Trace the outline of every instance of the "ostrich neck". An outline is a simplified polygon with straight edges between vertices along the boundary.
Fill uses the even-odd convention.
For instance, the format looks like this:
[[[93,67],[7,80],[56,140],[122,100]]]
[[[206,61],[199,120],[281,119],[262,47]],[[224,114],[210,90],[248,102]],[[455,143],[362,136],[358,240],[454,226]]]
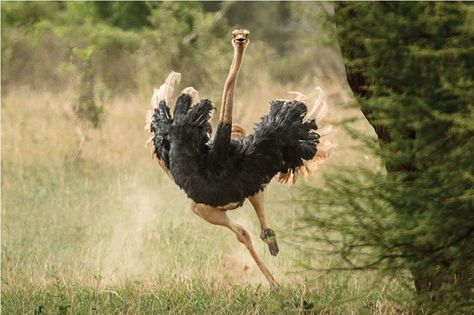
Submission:
[[[227,124],[231,124],[232,122],[233,100],[234,96],[236,83],[239,71],[244,57],[245,47],[241,47],[235,44],[234,49],[234,55],[231,67],[225,84],[223,93],[221,111],[220,118],[220,122]]]

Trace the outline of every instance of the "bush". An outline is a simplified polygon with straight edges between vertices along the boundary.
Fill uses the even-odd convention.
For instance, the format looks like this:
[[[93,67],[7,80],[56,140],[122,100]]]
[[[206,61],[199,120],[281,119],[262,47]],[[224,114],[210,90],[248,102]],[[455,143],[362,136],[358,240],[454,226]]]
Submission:
[[[323,31],[319,25],[318,17],[327,5],[315,3],[218,3],[208,9],[209,5],[196,2],[114,2],[106,3],[96,2],[36,3],[32,2],[12,3],[7,2],[2,7],[2,84],[4,88],[18,84],[32,86],[36,88],[63,89],[70,86],[77,88],[81,81],[82,73],[73,60],[73,49],[95,46],[95,51],[92,61],[92,71],[97,84],[101,84],[115,93],[126,93],[139,91],[148,97],[150,90],[172,70],[183,72],[183,83],[192,84],[201,89],[212,89],[223,84],[233,53],[229,46],[229,31],[234,27],[245,27],[251,29],[252,43],[265,47],[265,56],[271,56],[265,69],[275,81],[298,83],[311,80],[316,76],[333,79],[342,71],[337,64],[338,56],[333,53],[334,48],[322,46]],[[261,74],[261,66],[252,71]]]
[[[435,302],[426,304],[431,309],[450,309],[449,313],[473,311],[472,289],[474,285],[474,213],[473,209],[474,159],[473,89],[472,26],[473,6],[461,3],[341,3],[337,7],[335,18],[342,52],[345,59],[348,81],[365,115],[376,131],[380,145],[368,139],[363,139],[371,150],[384,162],[388,174],[366,167],[346,169],[326,179],[326,189],[309,189],[309,194],[315,197],[309,209],[316,207],[318,211],[309,211],[305,219],[316,241],[331,246],[331,252],[341,257],[344,269],[378,269],[399,278],[403,270],[409,271],[421,302]]]

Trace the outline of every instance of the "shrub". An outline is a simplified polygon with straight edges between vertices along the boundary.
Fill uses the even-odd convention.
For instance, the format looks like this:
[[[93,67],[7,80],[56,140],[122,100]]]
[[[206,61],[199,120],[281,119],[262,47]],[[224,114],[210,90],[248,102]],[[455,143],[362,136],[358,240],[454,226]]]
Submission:
[[[377,133],[380,146],[369,139],[363,139],[370,150],[384,162],[387,173],[366,167],[348,168],[328,178],[326,189],[308,189],[314,199],[309,208],[316,207],[318,211],[308,211],[305,220],[315,240],[330,246],[331,252],[342,258],[342,269],[377,269],[400,278],[403,270],[409,270],[419,299],[432,309],[450,309],[449,313],[473,311],[472,289],[474,285],[474,213],[473,208],[474,160],[473,87],[472,28],[473,6],[462,3],[341,3],[337,5],[335,18],[338,28],[339,41],[345,61],[348,81],[365,115]]]

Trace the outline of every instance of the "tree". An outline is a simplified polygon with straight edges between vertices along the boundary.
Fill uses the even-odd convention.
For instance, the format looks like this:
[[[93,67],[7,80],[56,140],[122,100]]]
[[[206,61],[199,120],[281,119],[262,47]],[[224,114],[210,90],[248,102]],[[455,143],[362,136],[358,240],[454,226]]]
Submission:
[[[96,16],[97,14],[99,20],[107,22],[114,26],[119,27],[125,30],[134,29],[138,29],[151,26],[148,20],[151,14],[152,5],[142,1],[118,1],[102,2],[93,2],[92,4],[95,8]]]
[[[385,163],[386,175],[366,167],[353,168],[327,178],[327,189],[310,189],[310,193],[318,198],[311,205],[318,204],[319,210],[307,213],[304,220],[312,224],[313,238],[330,246],[343,260],[347,269],[377,269],[394,274],[402,270],[409,270],[418,296],[424,301],[436,302],[433,306],[462,310],[472,307],[472,289],[474,285],[474,133],[473,104],[474,94],[473,21],[474,13],[472,4],[432,2],[404,3],[395,2],[365,3],[336,3],[335,18],[338,39],[346,68],[348,82],[364,114],[376,131],[379,145],[363,138],[371,150]]]

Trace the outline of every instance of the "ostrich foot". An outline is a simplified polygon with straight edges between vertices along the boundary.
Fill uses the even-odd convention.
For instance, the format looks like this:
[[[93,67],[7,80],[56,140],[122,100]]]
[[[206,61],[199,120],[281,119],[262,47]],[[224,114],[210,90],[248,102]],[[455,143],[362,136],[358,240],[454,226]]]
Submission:
[[[261,231],[260,238],[268,245],[271,255],[275,256],[278,254],[279,250],[276,237],[276,233],[271,229],[270,228],[266,228]]]

